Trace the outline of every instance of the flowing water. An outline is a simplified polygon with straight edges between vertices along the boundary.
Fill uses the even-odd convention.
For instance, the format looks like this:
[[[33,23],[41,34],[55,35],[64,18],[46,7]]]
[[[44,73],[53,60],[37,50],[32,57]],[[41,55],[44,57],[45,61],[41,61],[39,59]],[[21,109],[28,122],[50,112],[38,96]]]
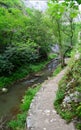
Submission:
[[[21,102],[22,97],[25,93],[26,90],[30,87],[31,87],[36,84],[44,82],[47,78],[48,80],[48,77],[52,75],[53,72],[59,63],[59,60],[57,59],[52,60],[48,65],[47,63],[46,67],[40,72],[35,74],[30,74],[32,75],[28,76],[19,82],[16,82],[14,85],[10,86],[8,92],[0,95],[0,119],[2,116],[5,117],[5,115],[9,117],[9,119],[15,116],[19,111],[19,106]]]

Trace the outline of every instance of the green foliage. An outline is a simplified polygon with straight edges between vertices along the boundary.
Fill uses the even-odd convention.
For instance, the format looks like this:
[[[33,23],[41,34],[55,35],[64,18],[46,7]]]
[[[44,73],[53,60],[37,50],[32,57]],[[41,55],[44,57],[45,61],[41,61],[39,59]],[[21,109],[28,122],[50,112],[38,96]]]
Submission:
[[[76,0],[77,2],[77,3],[81,4],[81,1],[80,0]],[[75,1],[73,0],[65,0],[69,2],[70,1]]]
[[[34,98],[35,94],[37,93],[40,88],[40,86],[38,86],[34,88],[31,88],[26,92],[24,98],[23,96],[21,107],[20,106],[21,113],[17,115],[17,119],[15,120],[10,121],[8,125],[10,125],[8,126],[14,129],[12,130],[15,130],[20,129],[25,127],[26,118],[28,110],[29,110],[30,106],[31,103],[33,98]]]
[[[4,6],[8,8],[11,7],[17,7],[21,5],[20,1],[18,0],[10,1],[12,0],[6,0],[2,1],[2,0],[0,1],[0,5],[4,7]]]
[[[61,65],[58,65],[54,72],[53,71],[53,76],[56,76],[58,74],[60,74],[58,73],[62,70]]]
[[[64,81],[66,77],[65,77],[60,81],[59,86],[60,86],[58,90],[56,95],[56,99],[54,103],[56,109],[58,110],[63,98],[64,98],[65,87],[66,83],[64,83]]]
[[[33,89],[31,87],[26,93],[23,100],[23,104],[21,104],[21,109],[24,111],[28,111],[30,106],[30,104],[37,91],[39,90],[40,86],[37,87]]]
[[[5,1],[7,0],[2,1],[2,0],[0,2],[0,39],[1,43],[0,48],[0,76],[7,76],[11,75],[15,72],[22,66],[25,64],[31,68],[31,64],[37,62],[41,61],[39,60],[47,59],[50,48],[50,43],[52,43],[52,40],[50,32],[45,20],[44,14],[41,13],[41,12],[34,10],[28,8],[28,9],[25,8],[22,2],[18,0],[14,0],[13,2],[9,0]],[[31,71],[35,70],[34,69],[33,67]],[[10,79],[10,83],[12,80],[14,79]],[[21,75],[20,77],[22,77]],[[40,68],[39,69],[40,71]]]
[[[81,122],[81,99],[80,101],[81,97],[81,77],[80,79],[81,73],[81,49],[80,44],[78,47],[77,45],[72,53],[72,57],[69,64],[69,68],[66,74],[62,80],[61,81],[59,85],[59,88],[57,92],[56,99],[54,103],[55,107],[58,112],[66,121],[70,122],[71,120],[75,120],[75,116],[76,117],[76,121],[77,119],[75,126],[76,124],[77,129],[80,130],[81,128],[81,124],[80,126]],[[64,99],[65,97],[70,95],[71,93],[75,93],[73,92],[78,92],[78,95],[76,95],[76,100],[71,100],[71,101],[68,105],[68,102],[65,108],[64,106]],[[77,60],[76,55],[79,54],[79,56]],[[70,83],[74,78],[74,80],[70,85]],[[68,86],[68,90],[67,87],[67,85]],[[68,85],[69,84],[69,87]]]
[[[81,117],[81,103],[80,103],[76,110],[76,112],[80,119]]]
[[[15,120],[11,120],[8,125],[10,128],[13,128],[13,130],[18,130],[20,128],[24,128],[25,126],[26,119],[27,113],[27,111],[23,112],[22,113],[17,115],[17,119]]]
[[[3,44],[5,48],[6,44],[7,45],[11,44],[13,41],[17,40],[16,37],[16,36],[19,32],[19,30],[20,30],[23,25],[24,27],[24,22],[23,22],[26,18],[27,20],[26,15],[25,17],[23,13],[22,9],[23,11],[23,5],[22,7],[21,1],[17,0],[12,1],[10,0],[5,1],[7,0],[2,1],[2,0],[0,2],[1,6],[0,7],[0,38],[1,42],[0,44],[1,44],[0,48],[2,49]]]
[[[77,123],[76,128],[79,130],[81,129],[81,123]]]
[[[33,42],[31,46],[27,44],[30,44],[28,43],[26,44],[21,45],[17,45],[13,47],[14,46],[8,47],[7,46],[6,52],[5,50],[4,54],[1,55],[0,60],[0,75],[5,75],[6,74],[7,75],[12,74],[13,71],[17,69],[24,64],[30,63],[33,62],[33,63],[38,60],[39,56],[38,58],[38,54],[36,50],[36,49],[33,48],[32,45],[34,46],[34,44]]]
[[[58,55],[53,53],[50,53],[48,57],[49,59],[50,60],[56,58],[57,58]]]
[[[33,72],[37,72],[43,69],[45,66],[50,60],[49,57],[47,61],[44,61],[37,63],[32,64],[28,65],[30,64],[23,65],[19,68],[12,74],[8,76],[4,76],[0,77],[0,88],[4,87],[5,85],[5,87],[8,86],[13,83],[20,79],[24,78],[24,77]]]
[[[61,60],[61,65],[63,68],[65,64],[64,61],[64,57],[67,56],[68,52],[72,52],[71,51],[73,47],[75,43],[76,45],[75,39],[77,39],[75,35],[75,25],[73,21],[74,21],[74,17],[75,19],[78,14],[78,6],[75,5],[74,1],[68,2],[67,1],[59,2],[55,0],[51,0],[48,4],[48,13],[50,18],[51,24],[51,28],[52,34],[55,39],[56,42],[59,47],[59,51]]]

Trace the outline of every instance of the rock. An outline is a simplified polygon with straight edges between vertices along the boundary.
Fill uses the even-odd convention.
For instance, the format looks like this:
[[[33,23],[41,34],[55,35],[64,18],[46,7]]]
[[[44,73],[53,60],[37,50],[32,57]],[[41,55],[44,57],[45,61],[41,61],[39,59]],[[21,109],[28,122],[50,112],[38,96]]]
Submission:
[[[52,78],[48,77],[48,81],[49,80]]]
[[[34,88],[40,85],[40,83],[39,83],[32,85],[32,88]]]
[[[39,73],[35,74],[35,77],[39,77],[42,76],[42,73]]]
[[[70,95],[71,100],[77,102],[78,96],[79,96],[79,92],[75,91],[75,92],[70,94],[69,97]]]
[[[68,90],[70,86],[74,81],[74,78],[67,84],[66,89]]]
[[[56,120],[52,118],[50,121],[50,123],[52,123]]]
[[[43,130],[46,130],[46,128],[43,128]]]
[[[71,102],[71,98],[69,96],[65,96],[64,101],[66,103],[67,103]]]
[[[75,60],[78,60],[80,57],[80,53],[77,51],[75,55]]]
[[[34,88],[38,85],[36,84],[35,84],[31,87]]]
[[[9,92],[8,91],[8,89],[6,88],[2,88],[2,92],[5,93]]]

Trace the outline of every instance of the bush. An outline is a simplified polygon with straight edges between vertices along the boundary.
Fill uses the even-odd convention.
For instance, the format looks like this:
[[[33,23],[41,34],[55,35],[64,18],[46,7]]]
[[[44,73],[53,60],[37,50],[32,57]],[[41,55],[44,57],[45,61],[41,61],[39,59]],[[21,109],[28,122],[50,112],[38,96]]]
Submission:
[[[12,74],[13,71],[18,69],[18,68],[24,64],[28,63],[35,62],[37,61],[39,57],[38,56],[37,50],[35,49],[33,48],[35,47],[31,47],[25,44],[24,45],[20,45],[12,46],[7,47],[3,55],[2,53],[0,56],[0,71],[1,77],[3,75],[7,75]]]
[[[13,70],[14,66],[8,59],[3,56],[5,55],[1,55],[0,58],[0,75],[2,75],[11,74]]]
[[[77,45],[75,49],[72,53],[72,57],[69,63],[69,68],[67,72],[61,81],[59,85],[59,88],[57,92],[56,99],[54,103],[55,107],[57,111],[65,120],[69,122],[73,120],[74,120],[76,128],[79,130],[81,130],[81,46],[78,47]],[[70,102],[65,101],[66,97],[69,97],[70,98]],[[71,98],[72,93],[74,95],[74,93],[78,93],[74,96],[75,98]]]

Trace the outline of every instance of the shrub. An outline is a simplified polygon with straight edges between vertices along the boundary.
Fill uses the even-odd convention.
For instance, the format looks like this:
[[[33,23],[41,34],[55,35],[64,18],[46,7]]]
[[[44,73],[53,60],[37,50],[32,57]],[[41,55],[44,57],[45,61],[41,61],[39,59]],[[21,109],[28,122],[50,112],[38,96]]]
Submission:
[[[24,45],[20,45],[12,46],[7,47],[3,55],[2,53],[0,56],[0,73],[1,75],[5,75],[12,74],[12,72],[24,64],[33,62],[37,62],[35,61],[38,60],[39,56],[38,58],[38,54],[36,49],[33,48],[35,47],[31,47],[25,44]]]
[[[14,66],[13,63],[11,63],[8,59],[3,56],[5,55],[1,55],[0,58],[0,75],[2,75],[11,74],[13,70]]]
[[[73,120],[75,120],[75,125],[78,130],[81,130],[81,48],[80,46],[76,46],[75,50],[72,53],[72,57],[69,63],[68,71],[67,72],[61,81],[59,85],[59,88],[57,92],[56,99],[54,103],[55,107],[57,111],[65,120],[69,122]],[[73,97],[76,97],[74,98],[71,97],[72,93],[74,95],[75,92],[77,94]],[[66,100],[64,99],[67,99],[68,96],[70,98],[70,102],[69,102]],[[77,54],[78,58],[76,56]]]

